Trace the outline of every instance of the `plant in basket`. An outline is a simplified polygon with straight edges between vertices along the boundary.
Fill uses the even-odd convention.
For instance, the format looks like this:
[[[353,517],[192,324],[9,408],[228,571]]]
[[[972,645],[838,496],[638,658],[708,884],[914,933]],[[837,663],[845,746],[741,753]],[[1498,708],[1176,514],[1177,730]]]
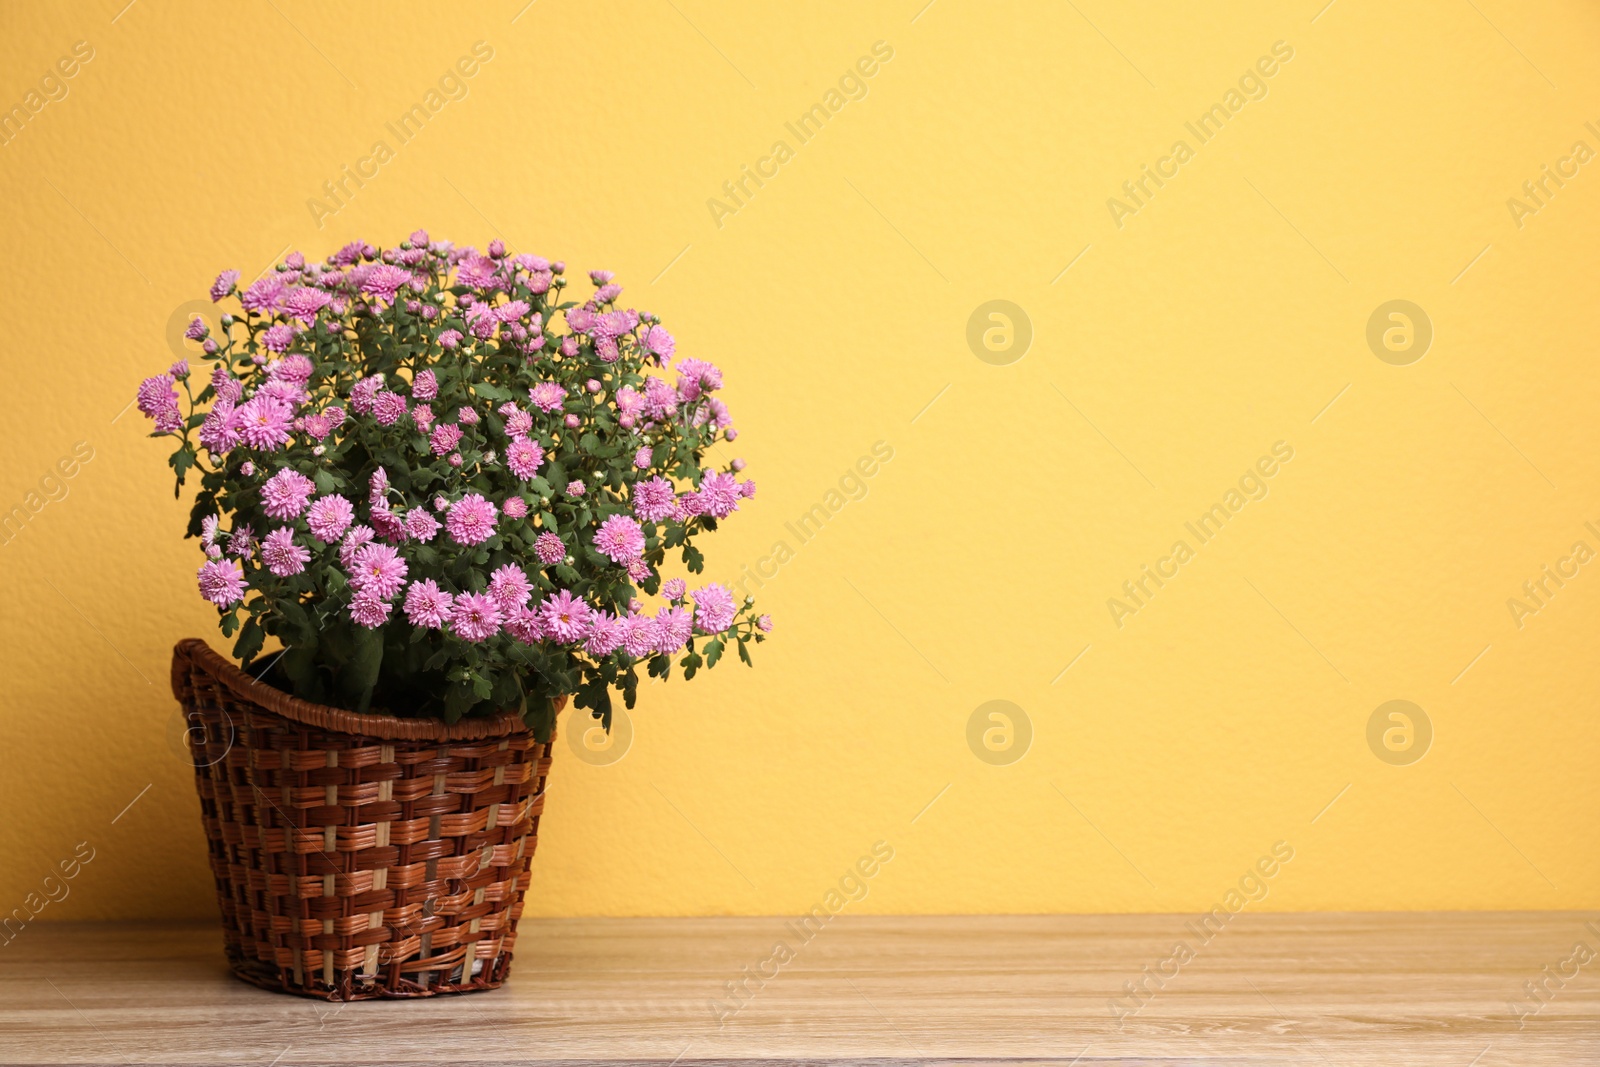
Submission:
[[[238,302],[214,331],[198,316],[185,333],[203,370],[184,360],[140,384],[137,406],[172,443],[177,493],[196,474],[199,484],[187,534],[200,540],[199,594],[215,605],[241,671],[196,640],[178,646],[173,683],[192,720],[196,769],[235,971],[257,983],[326,997],[397,996],[492,986],[503,977],[526,876],[556,713],[568,696],[609,728],[613,689],[633,707],[641,672],[666,680],[678,665],[685,678],[765,639],[771,621],[722,583],[705,580],[697,541],[756,492],[739,459],[707,466],[708,449],[736,438],[714,364],[675,356],[674,338],[653,315],[624,307],[610,272],[592,271],[587,299],[566,299],[565,265],[491,243],[484,253],[417,233],[393,249],[354,242],[316,264],[296,253],[241,291],[236,270],[219,275],[210,296]],[[265,895],[249,878],[267,875]]]

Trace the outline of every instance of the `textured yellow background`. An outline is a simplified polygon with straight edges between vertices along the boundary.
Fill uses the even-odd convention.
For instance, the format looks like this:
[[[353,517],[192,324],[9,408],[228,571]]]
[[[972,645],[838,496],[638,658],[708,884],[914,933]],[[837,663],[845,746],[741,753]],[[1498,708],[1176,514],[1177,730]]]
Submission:
[[[1276,840],[1295,848],[1260,909],[1600,907],[1600,835],[1595,831],[1600,564],[1587,564],[1519,628],[1506,603],[1581,540],[1600,550],[1595,301],[1600,163],[1590,162],[1519,226],[1506,201],[1583,141],[1600,150],[1599,10],[1577,0],[1534,7],[1500,0],[1197,5],[840,3],[791,9],[700,0],[434,8],[269,2],[217,5],[109,1],[0,11],[0,105],[18,103],[81,40],[94,55],[0,150],[5,444],[0,509],[19,504],[80,440],[94,455],[0,552],[4,740],[0,744],[0,912],[16,907],[81,840],[96,854],[46,919],[207,915],[212,895],[166,672],[176,638],[215,634],[158,445],[126,405],[139,378],[168,364],[170,325],[224,266],[256,274],[293,247],[319,257],[353,237],[393,244],[414,228],[617,271],[633,304],[663,314],[685,353],[720,363],[760,496],[708,546],[712,574],[734,579],[785,541],[793,553],[759,593],[779,627],[752,672],[731,661],[695,683],[646,688],[622,759],[586,762],[561,739],[529,904],[535,914],[793,914],[812,906],[880,838],[896,850],[854,910],[879,912],[1190,911],[1211,907]],[[1394,298],[1420,304],[1435,330],[1426,357],[1405,367],[1380,361],[1365,341],[1368,316]],[[979,360],[965,339],[973,309],[994,298],[1022,307],[1034,330],[1026,357],[1003,367]],[[1424,708],[1435,736],[1421,761],[1396,767],[1368,748],[1368,717],[1391,698]],[[1033,736],[1022,760],[993,766],[968,747],[968,718],[992,699],[1020,706]],[[1280,440],[1295,454],[1208,545],[1184,530]],[[1280,40],[1294,53],[1208,144],[1184,130]],[[894,454],[807,544],[787,530],[881,440]],[[387,129],[481,40],[494,54],[404,145]],[[786,130],[881,40],[894,53],[806,144]],[[1119,628],[1106,602],[1182,538],[1196,556]],[[1182,138],[1195,156],[1119,229],[1106,202]],[[793,155],[731,215],[707,205],[781,139]],[[393,155],[334,212],[322,189],[382,140]]]

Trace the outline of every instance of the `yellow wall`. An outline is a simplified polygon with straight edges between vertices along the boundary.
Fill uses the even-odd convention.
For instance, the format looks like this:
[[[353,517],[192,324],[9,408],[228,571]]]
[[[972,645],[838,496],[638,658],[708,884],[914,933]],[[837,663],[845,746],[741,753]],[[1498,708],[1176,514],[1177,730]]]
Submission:
[[[354,237],[394,243],[414,227],[617,270],[636,305],[664,315],[684,352],[720,363],[760,496],[711,545],[712,572],[733,579],[785,542],[792,554],[759,593],[778,623],[753,672],[730,662],[699,681],[644,690],[623,759],[584,763],[562,739],[530,903],[536,914],[795,913],[819,901],[877,840],[894,847],[858,912],[1160,911],[1211,907],[1279,840],[1294,848],[1259,909],[1572,908],[1600,906],[1600,836],[1595,832],[1600,563],[1588,562],[1536,612],[1515,619],[1507,601],[1580,542],[1600,551],[1595,304],[1600,162],[1589,162],[1537,211],[1515,218],[1506,201],[1582,142],[1600,151],[1600,12],[1587,3],[1237,3],[1135,11],[1121,4],[842,3],[779,16],[770,5],[714,2],[350,8],[288,0],[243,6],[101,2],[0,8],[0,103],[10,106],[83,40],[94,55],[0,152],[5,444],[0,504],[9,510],[82,441],[93,456],[1,551],[0,911],[12,909],[85,840],[94,856],[43,919],[209,915],[212,899],[166,671],[175,639],[214,633],[158,444],[126,405],[139,378],[170,362],[168,330],[223,266],[256,273],[292,247],[320,256]],[[1435,335],[1423,359],[1401,366],[1378,359],[1365,337],[1374,309],[1399,298],[1424,308]],[[981,361],[966,342],[973,310],[996,298],[1023,308],[1034,336],[1020,362]],[[1434,737],[1420,762],[1393,766],[1367,744],[1374,709],[1400,698],[1423,708]],[[1033,735],[1024,759],[994,766],[968,746],[969,718],[995,699],[1022,708]],[[386,129],[480,40],[494,55],[408,144]],[[1280,442],[1294,454],[1207,545],[1184,529]],[[1208,144],[1184,129],[1281,41],[1294,52]],[[881,40],[894,54],[807,144],[786,129]],[[807,544],[788,529],[880,442],[893,453]],[[1106,602],[1183,539],[1194,554],[1137,612],[1115,620]],[[1135,214],[1106,204],[1182,138],[1194,153]],[[307,204],[382,139],[394,153],[340,210]],[[707,205],[781,139],[793,154],[737,211]]]

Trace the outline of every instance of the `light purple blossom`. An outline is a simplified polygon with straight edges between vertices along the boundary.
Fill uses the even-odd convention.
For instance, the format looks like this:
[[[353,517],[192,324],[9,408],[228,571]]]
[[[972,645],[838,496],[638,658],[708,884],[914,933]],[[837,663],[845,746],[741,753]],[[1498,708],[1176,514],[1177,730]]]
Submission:
[[[502,613],[494,599],[486,594],[463,593],[455,597],[450,620],[451,630],[459,637],[470,642],[484,641],[498,632],[502,621]]]
[[[494,535],[497,516],[497,510],[494,504],[477,493],[470,493],[455,502],[450,509],[446,522],[446,528],[452,539],[463,545],[477,545]]]

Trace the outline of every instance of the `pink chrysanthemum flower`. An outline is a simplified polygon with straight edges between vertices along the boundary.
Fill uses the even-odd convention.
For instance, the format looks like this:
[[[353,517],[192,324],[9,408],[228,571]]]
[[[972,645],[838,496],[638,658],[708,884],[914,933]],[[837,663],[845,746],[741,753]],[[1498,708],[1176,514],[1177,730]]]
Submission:
[[[322,413],[305,416],[303,423],[303,429],[310,436],[319,442],[325,440],[332,429],[331,421]]]
[[[661,595],[669,601],[676,603],[684,598],[686,591],[686,581],[681,578],[674,578],[663,583],[661,587]]]
[[[288,404],[271,396],[257,395],[238,408],[235,413],[239,431],[245,444],[252,448],[267,451],[275,451],[289,441],[293,412]]]
[[[560,643],[569,644],[581,640],[588,632],[591,609],[581,598],[576,598],[569,590],[563,590],[545,599],[539,607],[546,636]]]
[[[231,559],[209,561],[200,567],[197,575],[200,593],[204,599],[220,607],[226,607],[242,599],[246,587],[241,564]]]
[[[659,325],[652,325],[644,337],[644,347],[649,353],[657,358],[658,363],[664,366],[669,365],[675,352],[675,340],[667,330]]]
[[[657,643],[659,627],[655,619],[648,615],[632,614],[623,621],[623,646],[628,655],[636,659],[650,655],[654,652]]]
[[[526,605],[533,589],[525,573],[516,564],[508,563],[497,568],[492,572],[488,586],[488,592],[505,613],[510,613],[513,609]]]
[[[505,629],[517,640],[525,644],[536,644],[543,636],[543,623],[537,610],[520,606],[510,612],[504,623]]]
[[[374,531],[370,526],[358,525],[351,528],[345,536],[340,547],[340,554],[341,564],[348,569],[352,566],[355,553],[373,540]]]
[[[330,263],[341,266],[350,266],[361,261],[364,256],[367,247],[363,241],[353,241],[344,246],[338,251],[329,257]]]
[[[188,340],[199,341],[204,340],[209,334],[209,326],[204,319],[195,314],[185,331],[184,335]]]
[[[414,625],[432,629],[441,629],[449,619],[453,608],[453,599],[449,593],[445,592],[431,579],[424,579],[412,583],[408,588],[403,607],[407,619]]]
[[[720,583],[711,583],[696,590],[691,594],[695,605],[694,622],[702,633],[715,634],[724,632],[732,624],[736,609],[732,591]]]
[[[526,437],[514,437],[506,448],[506,465],[520,480],[527,481],[535,477],[544,460],[544,453],[538,443]]]
[[[739,483],[739,493],[742,498],[753,498],[756,494],[756,482],[752,479],[748,479]]]
[[[276,473],[261,486],[261,499],[264,510],[269,517],[284,520],[296,518],[306,510],[315,487],[314,481],[291,468],[284,468]]]
[[[502,514],[509,519],[520,519],[527,516],[529,509],[527,501],[521,497],[513,496],[504,500],[501,505]]]
[[[386,600],[393,597],[404,585],[409,566],[395,548],[387,544],[369,543],[355,552],[351,560],[349,580],[352,587]]]
[[[452,539],[462,545],[475,545],[487,540],[495,533],[497,510],[494,504],[480,494],[472,493],[464,496],[452,505],[447,518],[446,527]]]
[[[312,503],[306,517],[307,524],[314,536],[325,544],[330,544],[340,539],[354,520],[354,507],[343,495],[324,495]]]
[[[469,426],[476,425],[479,421],[479,416],[475,409],[468,406],[464,406],[458,409],[457,416],[457,421],[460,426]]]
[[[675,389],[660,378],[650,377],[645,384],[645,414],[656,421],[670,419],[678,407],[679,398]]]
[[[693,629],[693,618],[686,608],[669,608],[663,607],[656,612],[657,632],[656,651],[670,655],[674,654],[681,650],[692,635]]]
[[[433,424],[435,416],[431,407],[426,404],[417,404],[411,410],[411,415],[414,423],[418,429],[425,433],[429,432]]]
[[[772,631],[773,622],[770,615],[762,614],[756,621],[757,628],[764,633]]]
[[[243,559],[253,558],[255,544],[255,538],[252,526],[248,524],[236,526],[229,536],[227,549],[228,554]]]
[[[553,532],[547,531],[542,533],[536,538],[534,546],[535,554],[540,561],[546,565],[553,565],[562,562],[566,555],[566,547],[561,537]]]
[[[713,472],[703,475],[699,493],[704,512],[710,514],[719,519],[725,518],[739,508],[739,501],[742,495],[736,478],[731,474]]]
[[[502,620],[500,608],[492,597],[486,594],[463,593],[455,598],[450,621],[451,630],[459,637],[470,642],[480,642],[494,636],[499,630]]]
[[[633,465],[636,469],[645,470],[649,469],[652,464],[652,449],[648,446],[641,446],[636,452],[633,461]]]
[[[360,291],[376,297],[383,303],[393,303],[400,287],[413,284],[413,277],[410,271],[386,264],[381,264],[373,267],[368,271],[360,286]]]
[[[140,411],[149,418],[156,419],[160,422],[165,418],[170,419],[178,415],[179,407],[179,395],[174,388],[175,380],[169,373],[144,379],[137,392],[137,405]],[[159,432],[170,432],[175,426]]]
[[[263,539],[261,547],[262,560],[270,571],[278,577],[288,577],[302,572],[311,555],[308,549],[293,543],[293,530],[287,527],[279,527]]]
[[[616,514],[604,519],[593,538],[593,545],[612,562],[624,564],[641,557],[645,547],[646,540],[638,521],[624,515]]]
[[[233,292],[240,275],[239,270],[227,270],[218,274],[210,289],[210,295],[213,302],[219,302]]]
[[[289,406],[291,412],[309,400],[309,394],[300,382],[272,378],[270,377],[258,387],[255,399],[269,398],[277,400]]]
[[[565,488],[565,494],[569,497],[576,498],[584,496],[586,492],[586,487],[582,480],[578,479],[573,479]]]
[[[282,301],[285,312],[294,318],[309,325],[314,321],[319,311],[333,301],[332,295],[323,290],[306,286],[301,286],[287,290]]]
[[[410,392],[413,398],[420,401],[429,401],[435,399],[438,390],[436,373],[429,369],[423,369],[414,375]]]
[[[525,436],[531,432],[533,421],[531,414],[521,409],[514,403],[508,402],[499,409],[499,413],[504,420],[505,432],[509,437]]]
[[[464,336],[461,331],[453,329],[449,329],[439,333],[438,340],[442,347],[448,350],[452,350],[458,347],[459,343]]]
[[[380,425],[392,425],[400,420],[408,411],[406,399],[400,394],[385,390],[376,394],[373,401],[373,416]]]
[[[261,344],[269,351],[281,353],[287,350],[294,337],[294,332],[292,328],[285,324],[280,323],[270,327],[261,334]]]
[[[285,282],[279,275],[271,274],[257,280],[239,297],[240,303],[247,311],[265,313],[275,309],[286,286]]]
[[[530,392],[530,401],[542,411],[549,413],[559,410],[568,395],[565,388],[557,383],[545,381],[538,384]]]
[[[433,429],[430,440],[432,453],[437,456],[443,456],[453,451],[462,437],[462,431],[459,426],[452,424],[440,424]]]
[[[375,395],[385,386],[384,378],[379,374],[362,378],[355,382],[351,388],[349,399],[350,407],[359,414],[368,414],[372,409]]]
[[[371,523],[380,537],[393,544],[401,544],[407,540],[407,532],[404,520],[390,509],[386,503],[374,503],[371,509]]]
[[[667,478],[657,477],[634,483],[631,490],[631,500],[634,514],[643,521],[658,522],[671,518],[676,510],[676,499],[673,485]]]
[[[678,365],[677,391],[684,402],[691,402],[722,387],[721,370],[709,362],[693,359],[686,359]]]
[[[213,369],[210,383],[217,397],[235,404],[242,398],[242,383],[236,378],[229,374],[225,367],[220,364]]]
[[[370,590],[362,590],[355,594],[349,606],[349,612],[351,619],[360,625],[369,629],[377,628],[386,622],[392,610],[392,604],[378,596]]]
[[[456,284],[476,289],[483,289],[491,287],[494,281],[497,264],[491,259],[477,254],[473,254],[462,260],[459,266],[456,277]]]
[[[590,630],[584,645],[585,651],[596,656],[604,656],[613,653],[623,644],[625,633],[624,623],[609,612],[601,610],[593,612],[590,622]]]
[[[404,522],[406,534],[415,541],[425,543],[432,540],[442,526],[424,506],[410,508],[406,513]]]
[[[654,574],[653,570],[642,557],[629,560],[625,565],[626,570],[630,578],[637,583],[642,583],[646,581]]]
[[[215,402],[203,421],[199,436],[201,445],[215,456],[223,455],[242,442],[236,408],[233,402],[219,397]]]

